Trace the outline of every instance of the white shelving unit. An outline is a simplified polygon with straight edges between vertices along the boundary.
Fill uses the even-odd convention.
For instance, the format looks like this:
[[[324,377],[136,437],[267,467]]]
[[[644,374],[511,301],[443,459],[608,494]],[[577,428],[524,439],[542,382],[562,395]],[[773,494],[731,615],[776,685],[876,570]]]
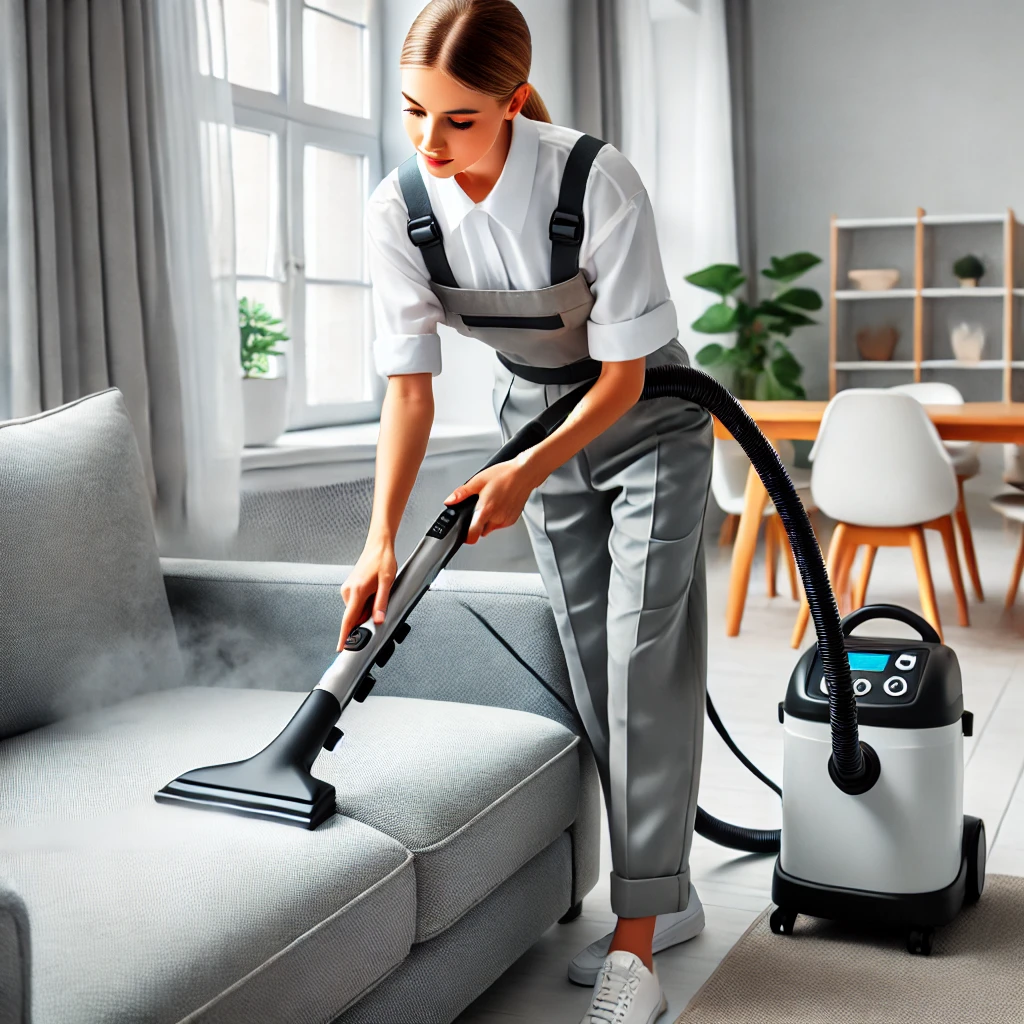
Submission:
[[[888,373],[891,381],[953,378],[971,400],[1024,400],[1024,342],[1020,327],[1024,312],[1024,268],[1017,256],[1021,226],[1011,209],[999,214],[928,214],[920,207],[912,217],[832,218],[830,252],[830,395],[846,386],[856,386],[859,374],[874,382]],[[972,363],[951,358],[950,326],[962,320],[977,323],[985,329],[987,358]],[[894,326],[901,334],[892,360],[876,361],[860,359],[855,339],[859,327]],[[851,269],[898,268],[901,279],[894,288],[882,292],[851,289],[848,274]],[[986,268],[982,287],[958,287],[952,272],[953,260],[970,252],[980,255]]]

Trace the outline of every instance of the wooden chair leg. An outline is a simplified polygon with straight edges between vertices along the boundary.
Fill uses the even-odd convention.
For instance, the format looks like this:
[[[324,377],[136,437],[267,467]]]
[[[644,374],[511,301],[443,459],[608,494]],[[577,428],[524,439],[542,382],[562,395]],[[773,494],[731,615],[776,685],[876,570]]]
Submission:
[[[835,574],[829,577],[833,580],[833,587],[840,613],[845,616],[851,609],[850,576],[852,567],[859,547],[856,543],[844,541],[844,549]]]
[[[1024,573],[1024,528],[1021,529],[1021,539],[1006,598],[1005,605],[1007,609],[1011,608],[1015,601],[1016,594],[1020,584],[1021,578]]]
[[[789,577],[792,600],[799,600],[800,592],[797,570],[793,551],[781,520],[778,523],[780,539],[780,544],[786,564]]]
[[[778,539],[777,528],[779,524],[777,515],[770,515],[767,519],[765,525],[766,586],[767,597],[772,598],[777,596],[776,578],[778,554]]]
[[[967,514],[964,496],[963,478],[958,477],[958,503],[955,513],[966,565],[977,600],[981,603],[984,599],[973,541],[971,528]]]
[[[919,526],[909,528],[909,542],[913,556],[918,579],[919,593],[924,616],[935,628],[941,640],[943,636],[941,626],[930,568],[923,528]]]
[[[828,553],[827,568],[830,580],[835,580],[839,565],[839,560],[845,546],[845,538],[848,528],[845,523],[837,523],[831,539]],[[791,646],[797,649],[801,645],[810,615],[809,606],[805,594],[801,602],[791,639]]]
[[[739,516],[735,514],[727,514],[721,525],[718,542],[720,547],[727,547],[731,545],[735,539],[739,523]]]
[[[853,593],[852,608],[856,610],[863,607],[877,550],[876,546],[867,544],[864,559],[858,581]]]
[[[944,516],[930,525],[937,529],[942,538],[957,604],[958,621],[961,626],[969,626],[969,615],[966,595],[961,572],[952,516]]]

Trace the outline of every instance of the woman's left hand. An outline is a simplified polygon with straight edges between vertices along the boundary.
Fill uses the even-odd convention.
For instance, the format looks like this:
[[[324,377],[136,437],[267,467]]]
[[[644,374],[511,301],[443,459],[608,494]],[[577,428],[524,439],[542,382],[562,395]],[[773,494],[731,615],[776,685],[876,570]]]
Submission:
[[[471,544],[496,529],[511,526],[518,520],[530,494],[538,483],[519,460],[510,460],[485,469],[457,488],[445,500],[446,506],[462,501],[474,493],[479,495],[465,543]]]

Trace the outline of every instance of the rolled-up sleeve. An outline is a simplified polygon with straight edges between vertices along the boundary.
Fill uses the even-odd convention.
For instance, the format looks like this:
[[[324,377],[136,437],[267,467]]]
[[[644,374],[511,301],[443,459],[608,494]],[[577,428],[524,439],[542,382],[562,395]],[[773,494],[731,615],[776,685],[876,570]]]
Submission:
[[[641,190],[617,207],[611,216],[597,222],[602,226],[590,253],[581,264],[588,278],[592,276],[591,287],[595,300],[587,326],[589,351],[592,358],[604,361],[624,361],[648,355],[677,336],[676,311],[668,289],[656,234],[653,210],[646,190]]]
[[[421,258],[409,241],[406,229],[407,213],[399,202],[371,197],[366,209],[369,268],[372,289],[375,330],[373,353],[377,372],[384,376],[425,372],[437,376],[441,371],[441,348],[437,325],[445,320],[444,310],[432,289]]]

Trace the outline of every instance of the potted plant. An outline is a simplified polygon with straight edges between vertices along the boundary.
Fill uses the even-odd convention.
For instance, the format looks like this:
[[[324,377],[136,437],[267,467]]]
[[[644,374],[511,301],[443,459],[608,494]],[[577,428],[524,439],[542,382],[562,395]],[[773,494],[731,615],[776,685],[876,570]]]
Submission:
[[[774,285],[771,297],[752,305],[732,295],[747,279],[738,266],[727,264],[714,264],[685,278],[689,283],[717,294],[721,298],[690,326],[696,331],[709,334],[736,333],[735,345],[728,347],[714,342],[697,351],[696,361],[703,366],[720,368],[727,378],[722,382],[740,399],[806,399],[806,393],[800,381],[803,369],[784,342],[796,328],[817,323],[806,314],[822,307],[821,295],[815,289],[791,287],[792,282],[821,262],[820,258],[808,252],[799,252],[781,258],[771,257],[771,267],[760,272]]]
[[[270,376],[270,356],[280,356],[285,354],[274,346],[289,339],[289,334],[276,328],[282,323],[259,302],[244,297],[239,300],[240,358],[243,372],[242,387],[244,423],[244,446],[272,444],[285,429],[287,410],[287,378],[283,375]]]
[[[972,254],[968,254],[955,261],[953,265],[954,274],[958,279],[961,287],[976,287],[985,272],[984,264],[978,257]]]

